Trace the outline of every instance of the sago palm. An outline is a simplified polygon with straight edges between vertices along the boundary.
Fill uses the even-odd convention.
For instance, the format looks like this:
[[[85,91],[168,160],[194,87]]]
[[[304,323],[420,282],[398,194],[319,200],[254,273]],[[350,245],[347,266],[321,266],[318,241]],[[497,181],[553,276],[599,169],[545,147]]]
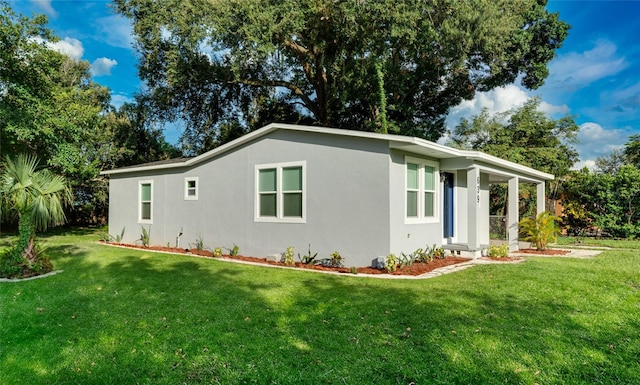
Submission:
[[[38,169],[38,161],[35,156],[19,155],[14,159],[6,157],[1,169],[2,173],[0,181],[0,215],[5,218],[10,217],[17,217],[19,225],[19,242],[10,252],[10,262],[15,270],[25,264],[28,268],[38,257],[35,245],[35,230],[46,230],[48,226],[63,224],[66,218],[63,209],[64,204],[70,202],[72,196],[71,191],[65,178],[54,174],[46,169]]]
[[[556,241],[560,230],[557,224],[559,218],[546,211],[544,211],[535,218],[524,218],[519,222],[520,232],[524,240],[534,243],[537,250],[545,250],[548,244]]]

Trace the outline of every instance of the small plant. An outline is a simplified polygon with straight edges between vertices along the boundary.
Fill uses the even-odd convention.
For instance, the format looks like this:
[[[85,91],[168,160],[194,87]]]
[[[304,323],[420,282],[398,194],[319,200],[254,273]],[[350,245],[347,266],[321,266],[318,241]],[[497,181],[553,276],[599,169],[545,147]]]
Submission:
[[[399,264],[400,268],[413,265],[414,262],[416,258],[416,254],[412,253],[408,255],[401,253],[401,255],[399,259]]]
[[[393,254],[389,254],[385,259],[385,262],[384,267],[387,272],[392,273],[390,272],[394,272],[397,270],[399,261],[396,255],[392,253]]]
[[[213,256],[218,258],[222,256],[222,251],[221,247],[216,247],[213,252]]]
[[[520,232],[524,240],[534,243],[537,250],[545,250],[548,244],[557,240],[557,235],[561,232],[557,222],[560,218],[546,211],[544,211],[535,218],[524,218],[519,222]]]
[[[121,243],[125,233],[125,229],[123,226],[121,233],[114,236],[107,233],[104,233],[102,237],[104,242],[107,243],[115,242],[116,243]]]
[[[351,274],[358,274],[357,269],[355,266],[351,266],[349,270]]]
[[[489,246],[488,252],[488,256],[492,258],[505,258],[507,257],[509,252],[509,247],[507,243],[500,245],[493,245]]]
[[[125,231],[125,227],[123,227],[120,234],[118,234],[114,236],[110,236],[114,242],[119,243],[121,243],[124,237]]]
[[[434,243],[430,251],[433,258],[434,259],[444,259],[445,257],[445,251],[443,247],[437,247]]]
[[[196,250],[201,252],[205,250],[204,241],[202,235],[198,235],[195,243],[190,243],[189,246],[196,249]]]
[[[238,255],[239,249],[238,245],[236,245],[235,242],[233,248],[224,248],[227,249],[229,251],[229,255],[234,257]]]
[[[301,263],[306,264],[314,264],[315,260],[317,257],[317,252],[312,255],[311,252],[311,248],[309,243],[308,249],[308,253],[307,254],[302,256],[298,253],[298,257]]]
[[[414,257],[414,261],[420,263],[427,263],[431,261],[433,259],[429,252],[421,248],[418,248],[412,253]]]
[[[292,246],[288,246],[284,254],[283,261],[285,265],[290,266],[294,265],[294,247]]]
[[[140,241],[144,247],[148,247],[150,244],[150,228],[149,226],[149,230],[145,229],[144,226],[141,226],[141,233],[140,238],[136,241]]]
[[[343,258],[338,251],[334,251],[330,256],[329,261],[330,265],[336,267],[341,267],[343,264]]]

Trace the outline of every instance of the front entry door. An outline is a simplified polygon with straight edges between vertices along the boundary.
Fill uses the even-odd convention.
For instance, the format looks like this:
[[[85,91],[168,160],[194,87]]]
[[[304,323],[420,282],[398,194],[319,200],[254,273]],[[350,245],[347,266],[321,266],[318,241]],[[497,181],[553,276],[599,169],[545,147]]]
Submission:
[[[450,239],[454,237],[454,174],[445,172],[441,174],[444,176],[443,189],[443,238]]]

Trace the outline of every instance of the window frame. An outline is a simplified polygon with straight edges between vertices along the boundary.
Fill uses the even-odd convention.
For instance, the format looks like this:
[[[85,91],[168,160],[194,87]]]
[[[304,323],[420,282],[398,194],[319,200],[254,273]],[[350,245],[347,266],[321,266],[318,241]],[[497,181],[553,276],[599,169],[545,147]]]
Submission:
[[[143,224],[153,224],[153,190],[154,192],[153,184],[153,180],[142,180],[138,182],[138,223]],[[150,197],[149,201],[143,200],[143,185],[150,185]],[[143,206],[145,203],[149,203],[149,218],[147,219],[143,218]]]
[[[264,164],[255,165],[254,192],[254,222],[298,223],[306,223],[306,211],[307,213],[306,202],[307,191],[306,182],[306,161],[298,161],[294,162],[287,162]],[[302,190],[284,190],[283,181],[283,169],[301,167]],[[284,196],[287,194],[301,194],[302,215],[300,217],[288,216],[284,216]],[[263,193],[276,194],[276,211],[275,216],[261,216],[260,198]],[[270,191],[260,192],[260,171],[274,169],[276,172],[275,191]]]
[[[411,157],[406,156],[404,164],[404,178],[405,182],[404,189],[404,213],[405,223],[436,223],[440,221],[440,192],[441,188],[439,163],[435,161]],[[408,216],[409,192],[413,192],[417,194],[417,216]],[[417,173],[418,179],[417,184],[418,188],[411,188],[409,182],[409,164],[417,165]],[[432,199],[433,205],[433,216],[425,216],[426,203],[426,193],[431,193],[433,197]],[[426,189],[426,167],[433,167],[433,189]]]
[[[199,184],[199,178],[197,177],[185,177],[184,180],[184,200],[198,200]],[[192,188],[189,187],[189,182],[195,182],[195,186]],[[195,195],[189,195],[189,190],[194,190]]]

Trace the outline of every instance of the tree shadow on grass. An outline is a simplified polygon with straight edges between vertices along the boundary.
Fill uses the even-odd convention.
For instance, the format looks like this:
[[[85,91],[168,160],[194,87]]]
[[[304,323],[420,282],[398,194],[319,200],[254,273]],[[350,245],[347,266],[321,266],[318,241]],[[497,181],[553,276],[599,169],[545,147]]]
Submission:
[[[456,276],[420,281],[387,281],[246,266],[182,257],[128,251],[100,262],[80,250],[66,261],[68,273],[51,279],[47,285],[27,284],[9,312],[2,316],[4,335],[1,339],[0,364],[25,383],[81,383],[104,384],[120,383],[163,384],[186,383],[279,383],[416,384],[572,382],[595,383],[633,382],[638,379],[638,371],[624,372],[624,364],[606,342],[617,344],[637,331],[637,318],[621,324],[616,331],[589,328],[574,319],[579,310],[552,296],[538,298],[521,292],[500,290],[488,285],[486,291],[466,288],[482,271],[465,271]],[[638,349],[638,342],[629,342],[623,349]],[[15,292],[4,290],[2,296],[16,296]],[[37,303],[42,312],[33,309]]]

